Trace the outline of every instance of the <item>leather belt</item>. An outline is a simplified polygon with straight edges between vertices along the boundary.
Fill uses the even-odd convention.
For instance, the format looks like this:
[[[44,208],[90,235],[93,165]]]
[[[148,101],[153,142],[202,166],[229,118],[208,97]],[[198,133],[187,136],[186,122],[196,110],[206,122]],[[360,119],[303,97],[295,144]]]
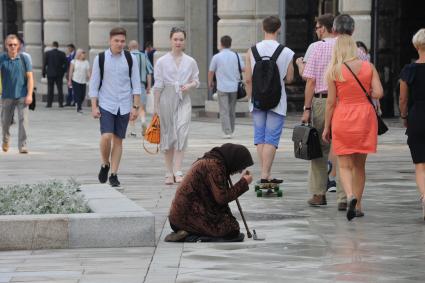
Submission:
[[[315,93],[314,96],[316,98],[327,98],[327,92],[323,92],[325,93]]]

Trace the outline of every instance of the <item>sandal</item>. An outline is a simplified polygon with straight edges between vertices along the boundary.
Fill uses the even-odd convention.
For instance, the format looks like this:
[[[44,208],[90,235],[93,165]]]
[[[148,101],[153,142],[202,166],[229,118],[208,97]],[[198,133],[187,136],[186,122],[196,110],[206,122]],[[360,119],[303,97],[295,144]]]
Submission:
[[[165,178],[165,183],[166,185],[170,185],[174,184],[174,176],[170,174],[167,174]]]
[[[180,183],[182,182],[184,177],[183,178],[183,173],[181,171],[177,171],[175,174],[175,181],[176,183]]]

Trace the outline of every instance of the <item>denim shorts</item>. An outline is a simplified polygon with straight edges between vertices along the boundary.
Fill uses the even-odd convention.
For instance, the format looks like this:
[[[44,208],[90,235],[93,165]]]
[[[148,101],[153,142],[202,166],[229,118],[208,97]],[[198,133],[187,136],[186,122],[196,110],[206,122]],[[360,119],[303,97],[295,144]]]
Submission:
[[[285,116],[276,113],[272,111],[263,111],[255,108],[252,112],[253,121],[254,129],[254,145],[263,144],[269,144],[273,145],[278,148],[283,127],[284,126]]]
[[[117,115],[115,115],[99,107],[101,115],[100,120],[100,128],[101,134],[108,133],[112,133],[123,140],[125,137],[128,124],[130,115],[130,113],[128,113],[124,115],[120,115],[120,111],[119,109]]]
[[[142,81],[141,86],[141,91],[140,100],[142,105],[146,106],[147,102],[147,98],[146,87],[144,83]]]

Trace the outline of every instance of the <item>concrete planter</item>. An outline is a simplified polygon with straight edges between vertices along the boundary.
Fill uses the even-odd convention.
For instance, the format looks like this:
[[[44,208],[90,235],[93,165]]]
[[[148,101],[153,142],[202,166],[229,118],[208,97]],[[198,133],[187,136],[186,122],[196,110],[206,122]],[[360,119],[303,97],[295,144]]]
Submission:
[[[155,226],[153,214],[147,211],[108,185],[84,185],[81,189],[93,213],[53,215],[22,215],[0,216],[0,250],[35,249],[80,248],[123,247],[142,246],[155,246]]]

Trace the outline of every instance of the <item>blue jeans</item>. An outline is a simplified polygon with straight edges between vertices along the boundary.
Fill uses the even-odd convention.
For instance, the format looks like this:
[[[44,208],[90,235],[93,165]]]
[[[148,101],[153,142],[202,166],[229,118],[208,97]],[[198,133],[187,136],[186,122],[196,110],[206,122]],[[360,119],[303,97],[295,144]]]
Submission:
[[[284,126],[285,116],[276,113],[272,111],[264,111],[254,108],[252,113],[254,129],[254,145],[263,144],[270,144],[278,148],[279,143],[283,127]]]

